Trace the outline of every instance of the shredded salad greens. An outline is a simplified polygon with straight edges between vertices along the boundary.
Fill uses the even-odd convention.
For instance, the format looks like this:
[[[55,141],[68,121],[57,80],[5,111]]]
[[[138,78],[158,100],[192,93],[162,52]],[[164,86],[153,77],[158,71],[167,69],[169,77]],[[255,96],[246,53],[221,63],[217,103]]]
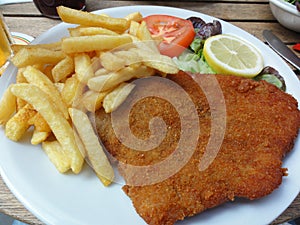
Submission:
[[[300,13],[300,0],[285,0],[285,1],[290,3],[296,6],[297,9]]]
[[[207,74],[217,74],[208,64],[205,60],[203,53],[203,49],[204,45],[206,39],[214,35],[222,34],[222,27],[220,22],[216,20],[212,22],[207,23],[200,18],[196,17],[191,17],[186,20],[190,20],[193,24],[196,34],[194,39],[190,45],[182,54],[177,57],[174,57],[173,60],[180,70],[194,73]],[[284,80],[277,70],[272,67],[268,66],[263,69],[260,74],[253,78],[255,80],[264,80],[276,86],[285,92],[286,86]]]
[[[222,27],[220,22],[215,20],[211,23],[204,22],[201,18],[195,17],[191,17],[187,19],[191,21],[194,27],[196,35],[193,41],[190,45],[188,49],[185,50],[178,58],[174,57],[174,61],[181,70],[187,71],[195,73],[210,74],[214,74],[215,72],[207,63],[204,58],[203,54],[203,49],[205,41],[208,37],[222,33]]]

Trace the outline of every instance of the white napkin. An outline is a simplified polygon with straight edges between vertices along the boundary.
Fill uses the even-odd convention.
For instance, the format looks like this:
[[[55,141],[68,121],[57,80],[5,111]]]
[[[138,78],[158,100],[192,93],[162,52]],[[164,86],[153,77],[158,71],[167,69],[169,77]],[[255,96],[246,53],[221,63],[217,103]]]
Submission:
[[[0,5],[9,4],[17,3],[32,2],[32,0],[0,0]]]

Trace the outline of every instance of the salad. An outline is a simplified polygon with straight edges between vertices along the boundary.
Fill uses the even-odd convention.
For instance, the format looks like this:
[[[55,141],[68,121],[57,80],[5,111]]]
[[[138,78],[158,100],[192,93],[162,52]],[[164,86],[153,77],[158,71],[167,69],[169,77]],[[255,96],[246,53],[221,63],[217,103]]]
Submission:
[[[290,3],[296,6],[297,9],[300,13],[300,0],[285,0],[285,1]]]
[[[159,41],[158,48],[162,54],[170,56],[176,64],[180,70],[188,72],[204,74],[215,74],[217,73],[207,62],[203,53],[204,46],[207,39],[216,35],[222,34],[222,25],[217,19],[207,23],[199,17],[191,17],[184,19],[167,15],[151,15],[144,18],[144,19],[153,38]],[[284,91],[286,87],[284,80],[277,70],[269,66],[264,68],[261,72],[251,79],[260,80],[264,80],[273,84]]]

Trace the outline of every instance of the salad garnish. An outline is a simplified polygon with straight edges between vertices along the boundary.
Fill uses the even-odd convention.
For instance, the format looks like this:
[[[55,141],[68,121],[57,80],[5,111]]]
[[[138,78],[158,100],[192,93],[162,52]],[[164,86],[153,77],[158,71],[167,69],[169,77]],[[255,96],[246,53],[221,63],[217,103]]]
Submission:
[[[296,6],[297,9],[300,13],[300,0],[285,0],[285,1],[290,3]]]
[[[206,61],[203,53],[203,49],[205,41],[210,37],[215,35],[222,34],[222,27],[220,22],[216,20],[212,22],[207,23],[200,18],[196,17],[191,17],[186,19],[191,21],[194,27],[195,33],[194,39],[184,52],[180,55],[172,58],[180,70],[186,71],[194,73],[209,74],[216,74],[216,71],[213,70]],[[264,80],[274,85],[280,89],[284,91],[286,90],[285,82],[283,78],[275,68],[267,66],[257,75],[251,79],[258,80]]]

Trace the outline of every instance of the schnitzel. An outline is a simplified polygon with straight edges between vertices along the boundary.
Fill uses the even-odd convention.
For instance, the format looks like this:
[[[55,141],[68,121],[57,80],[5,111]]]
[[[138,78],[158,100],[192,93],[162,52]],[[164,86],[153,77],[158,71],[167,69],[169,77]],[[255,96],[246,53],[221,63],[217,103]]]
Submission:
[[[190,75],[183,72],[160,79],[145,78],[135,81],[136,87],[122,105],[113,114],[107,114],[102,110],[97,111],[95,117],[97,131],[102,142],[112,158],[118,163],[120,172],[126,183],[123,187],[124,192],[130,197],[138,214],[150,225],[171,225],[180,220],[239,197],[253,200],[268,195],[281,184],[283,176],[287,176],[287,169],[282,167],[282,159],[293,147],[300,125],[300,114],[296,100],[290,95],[283,92],[274,86],[264,81],[257,81],[233,76],[213,75]],[[138,138],[141,143],[136,146],[125,138]],[[183,143],[183,147],[177,152],[179,143]],[[164,121],[153,121],[152,118],[160,118]],[[182,95],[182,89],[187,94],[183,99]],[[143,94],[146,90],[150,93],[148,97]],[[148,150],[146,143],[152,146]],[[211,100],[210,95],[216,97]]]

